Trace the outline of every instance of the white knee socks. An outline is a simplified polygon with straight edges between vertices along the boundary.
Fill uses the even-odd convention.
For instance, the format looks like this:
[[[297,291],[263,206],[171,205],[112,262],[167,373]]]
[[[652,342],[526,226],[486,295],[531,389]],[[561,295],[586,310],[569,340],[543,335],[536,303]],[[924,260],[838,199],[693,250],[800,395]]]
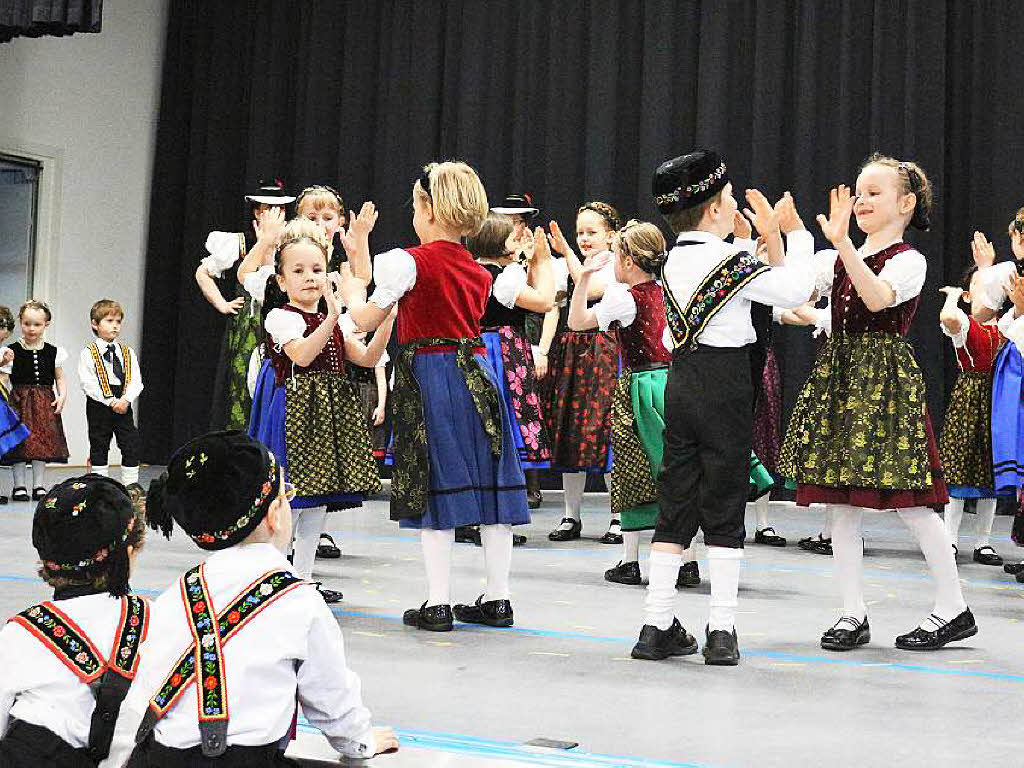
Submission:
[[[621,562],[626,563],[633,562],[637,562],[639,558],[640,531],[622,531],[623,540]]]
[[[862,527],[863,510],[861,508],[842,505],[829,505],[833,519],[831,532],[834,566],[843,604],[843,615],[851,617],[859,622],[866,616],[866,607],[863,595],[863,550]]]
[[[587,475],[584,471],[577,473],[563,473],[562,479],[564,494],[564,503],[565,511],[564,516],[580,522],[582,500],[587,479]]]
[[[834,505],[825,505],[824,523],[821,535],[824,539],[831,539],[832,535],[834,516]]]
[[[504,523],[494,525],[480,525],[480,532],[486,571],[486,589],[484,601],[503,600],[510,600],[509,576],[513,542],[512,526]]]
[[[951,498],[945,507],[943,519],[944,525],[952,544],[957,545],[959,541],[959,532],[963,514],[964,514],[964,499],[955,498]]]
[[[19,462],[12,465],[13,481],[14,488],[27,488],[26,483],[26,469],[28,465],[25,463]]]
[[[32,461],[33,486],[33,490],[37,488],[46,488],[46,463],[43,461]]]
[[[451,604],[450,590],[451,558],[455,535],[454,529],[440,530],[425,528],[421,530],[421,542],[428,585],[427,606]],[[481,537],[483,542],[484,529],[498,526],[481,526]]]
[[[979,499],[977,502],[975,528],[975,543],[974,548],[977,549],[990,545],[990,538],[997,506],[997,500],[993,498],[988,499]]]
[[[928,564],[935,586],[936,592],[933,613],[947,623],[965,610],[967,606],[963,597],[954,556],[949,537],[942,523],[932,510],[924,507],[897,510],[899,515],[914,535]],[[934,630],[935,626],[927,618],[921,627],[927,630]]]
[[[137,465],[133,467],[122,466],[121,476],[122,478],[122,483],[127,486],[139,482],[139,466]]]
[[[736,610],[738,602],[738,588],[741,563],[744,554],[743,549],[709,546],[707,550],[709,574],[711,589],[708,627],[710,631],[722,630],[731,632],[734,628]]]
[[[326,507],[316,507],[306,509],[294,510],[293,531],[293,571],[301,578],[308,579],[312,577],[313,567],[320,533],[323,529],[327,513]]]
[[[683,551],[681,556],[683,563],[691,562],[695,562],[697,559],[695,545],[691,542],[691,546]]]
[[[92,473],[106,477],[109,477],[109,466],[105,465],[100,466],[94,465],[91,469]]]
[[[651,625],[666,631],[672,624],[676,594],[675,583],[683,561],[681,554],[652,550],[650,558],[649,581],[645,599],[644,624]]]
[[[771,526],[769,520],[769,507],[770,495],[766,493],[755,500],[754,507],[756,522],[755,521],[756,530],[761,531]]]

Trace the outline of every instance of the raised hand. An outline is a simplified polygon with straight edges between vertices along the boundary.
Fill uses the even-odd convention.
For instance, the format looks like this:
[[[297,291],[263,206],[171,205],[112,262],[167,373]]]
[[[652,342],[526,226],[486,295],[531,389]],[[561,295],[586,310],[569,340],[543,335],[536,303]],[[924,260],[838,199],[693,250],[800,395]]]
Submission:
[[[350,215],[348,229],[339,230],[339,238],[347,254],[353,255],[360,246],[368,243],[368,237],[374,227],[379,215],[374,203],[367,201],[362,206],[358,214],[354,216]]]
[[[335,294],[334,282],[329,276],[324,275],[320,286],[322,294],[327,306],[329,316],[336,316],[340,314],[339,297]]]
[[[749,239],[752,234],[752,229],[751,225],[745,217],[738,211],[734,212],[733,229],[733,234],[735,239]]]
[[[779,219],[774,209],[763,194],[758,189],[747,189],[745,195],[749,208],[744,209],[744,215],[757,230],[760,235],[769,236],[779,231]]]
[[[605,251],[590,257],[586,261],[583,266],[581,274],[586,275],[595,273],[606,267],[613,257],[613,253]]]
[[[267,243],[276,243],[284,229],[286,223],[285,214],[283,208],[273,207],[263,211],[253,223],[254,230],[257,238]]]
[[[552,256],[547,237],[544,231],[543,227],[537,226],[532,235],[532,261],[551,259]],[[529,235],[529,230],[527,229],[525,234]]]
[[[1024,316],[1024,277],[1019,276],[1015,271],[1010,273],[1008,281],[1008,295],[1014,306],[1014,316],[1019,317]]]
[[[550,234],[549,239],[550,245],[552,250],[564,256],[568,256],[572,252],[572,248],[568,243],[557,222],[551,221],[549,225]]]
[[[958,299],[963,293],[963,289],[959,287],[953,286],[946,286],[939,289],[939,292],[944,294],[948,296],[956,296]]]
[[[973,236],[971,243],[972,255],[974,262],[979,269],[985,268],[991,266],[995,260],[995,251],[993,246],[982,232],[976,231]]]
[[[780,229],[784,234],[788,234],[793,231],[805,230],[805,226],[799,215],[791,194],[788,190],[775,204],[774,209],[779,220]]]
[[[841,185],[831,190],[829,195],[830,205],[830,212],[827,218],[822,214],[818,214],[816,219],[826,238],[836,247],[849,239],[849,224],[853,209],[853,200],[848,185]]]

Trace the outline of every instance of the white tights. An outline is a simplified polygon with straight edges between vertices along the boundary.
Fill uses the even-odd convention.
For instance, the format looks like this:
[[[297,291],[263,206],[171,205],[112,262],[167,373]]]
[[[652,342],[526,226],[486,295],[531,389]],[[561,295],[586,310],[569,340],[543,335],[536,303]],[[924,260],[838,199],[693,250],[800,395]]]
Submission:
[[[293,510],[293,570],[300,578],[311,579],[320,533],[324,529],[327,513],[325,506]]]
[[[46,465],[45,461],[31,461],[32,477],[32,489],[39,488],[46,488],[46,479],[45,475]],[[14,487],[22,487],[28,489],[26,482],[26,471],[29,466],[28,463],[19,462],[12,466],[13,473]]]
[[[975,528],[975,541],[974,550],[990,545],[990,538],[996,512],[997,500],[993,498],[986,498],[977,500]],[[944,525],[953,545],[959,544],[959,532],[964,510],[964,499],[951,498],[945,509],[944,516]]]
[[[439,530],[424,528],[421,532],[421,543],[428,586],[427,606],[451,604],[451,560],[455,534],[453,529]],[[480,531],[486,574],[486,587],[484,601],[510,599],[509,578],[513,538],[511,526],[506,524],[480,525]]]

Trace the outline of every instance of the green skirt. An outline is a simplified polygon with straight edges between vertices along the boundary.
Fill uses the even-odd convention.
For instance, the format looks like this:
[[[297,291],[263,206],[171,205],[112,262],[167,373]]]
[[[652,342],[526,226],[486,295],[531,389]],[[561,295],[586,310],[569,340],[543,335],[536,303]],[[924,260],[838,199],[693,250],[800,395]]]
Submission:
[[[248,425],[251,407],[251,398],[248,387],[247,378],[249,362],[253,351],[260,342],[263,333],[259,306],[250,297],[236,315],[230,317],[226,337],[226,367],[224,385],[225,429],[246,431]]]

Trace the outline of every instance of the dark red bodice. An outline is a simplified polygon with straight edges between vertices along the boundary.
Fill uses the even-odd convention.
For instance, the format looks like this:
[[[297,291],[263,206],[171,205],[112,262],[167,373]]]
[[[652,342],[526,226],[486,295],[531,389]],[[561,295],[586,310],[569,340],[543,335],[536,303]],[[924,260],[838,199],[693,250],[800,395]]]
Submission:
[[[833,333],[848,332],[876,332],[891,333],[904,336],[908,333],[921,297],[917,296],[894,307],[872,313],[866,306],[854,287],[841,258],[837,255],[831,299]],[[877,276],[887,261],[899,253],[913,249],[910,245],[900,242],[865,258],[864,262]]]
[[[415,286],[398,301],[398,340],[400,344],[428,338],[467,339],[480,337],[480,319],[484,312],[491,291],[492,279],[488,271],[474,260],[469,251],[460,244],[444,241],[436,241],[425,245],[406,249],[414,258],[417,270]]]
[[[308,367],[293,365],[291,360],[283,350],[278,351],[271,340],[270,348],[271,362],[275,372],[275,379],[279,384],[284,382],[292,373],[299,374],[315,371],[324,371],[340,374],[344,373],[344,339],[340,328],[336,324],[332,335],[319,354]],[[308,338],[325,320],[327,316],[324,312],[310,313],[299,309],[287,303],[280,309],[295,313],[302,317],[307,327],[303,335]]]
[[[961,368],[964,372],[987,373],[991,371],[996,356],[1000,348],[1002,339],[998,328],[995,324],[983,325],[974,318],[970,316],[968,333],[964,347],[954,349]]]
[[[662,339],[666,323],[666,318],[662,287],[656,281],[650,281],[633,286],[629,291],[636,303],[637,313],[633,322],[627,327],[618,329],[618,336],[624,367],[633,369],[654,364],[666,364],[671,362],[671,354],[665,347]]]

